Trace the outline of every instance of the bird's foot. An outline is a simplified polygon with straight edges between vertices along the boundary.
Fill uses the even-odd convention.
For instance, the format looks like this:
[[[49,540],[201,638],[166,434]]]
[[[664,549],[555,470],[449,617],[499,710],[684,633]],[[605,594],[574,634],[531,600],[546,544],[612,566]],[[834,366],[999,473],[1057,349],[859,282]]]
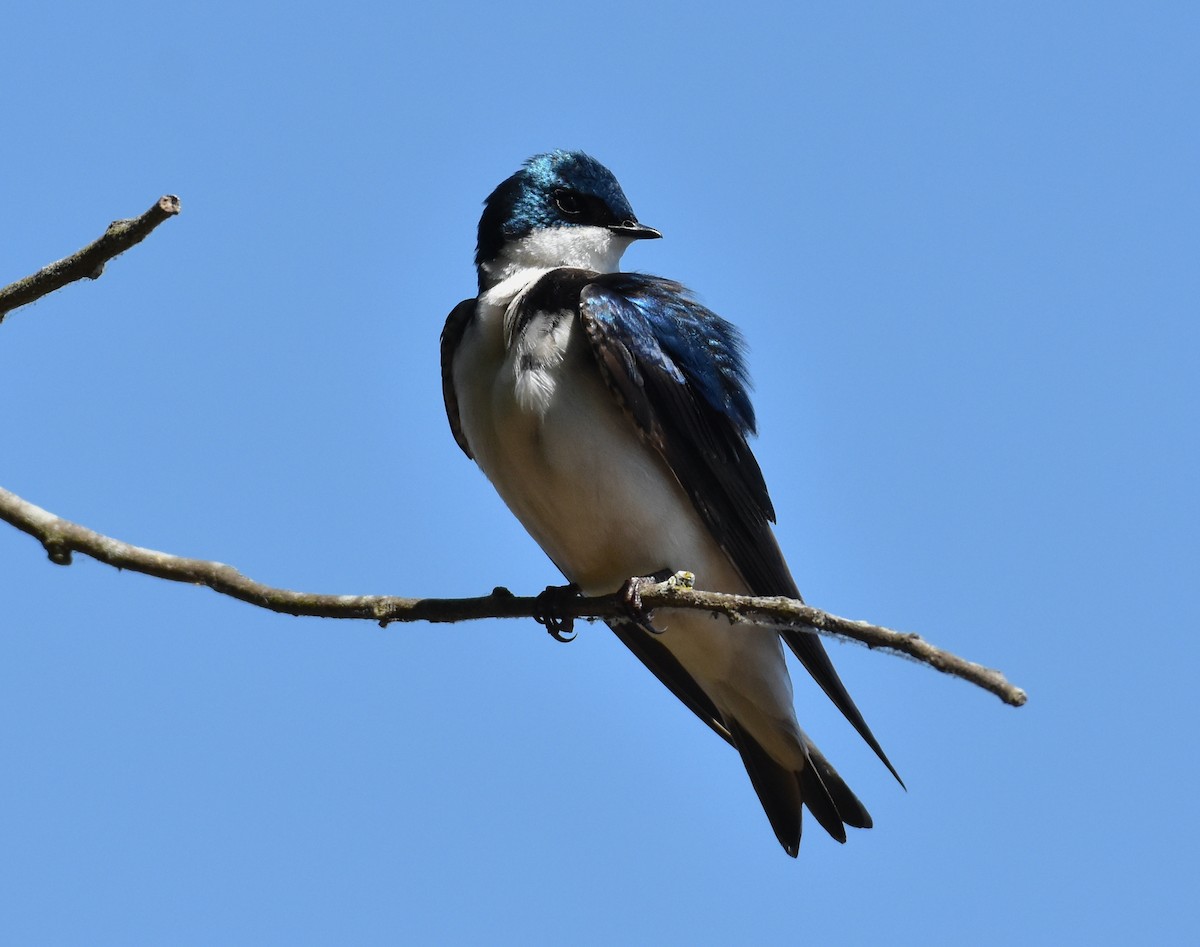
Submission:
[[[565,605],[582,595],[579,585],[572,583],[564,586],[549,586],[537,596],[537,613],[533,616],[537,622],[545,627],[547,631],[555,640],[566,643],[574,640],[576,633],[573,629],[574,618],[565,613]]]
[[[654,630],[650,623],[651,613],[644,606],[642,599],[642,591],[665,582],[685,584],[689,585],[694,578],[693,574],[683,572],[675,573],[668,569],[663,569],[646,576],[635,576],[626,580],[619,592],[626,608],[634,620],[648,628]]]

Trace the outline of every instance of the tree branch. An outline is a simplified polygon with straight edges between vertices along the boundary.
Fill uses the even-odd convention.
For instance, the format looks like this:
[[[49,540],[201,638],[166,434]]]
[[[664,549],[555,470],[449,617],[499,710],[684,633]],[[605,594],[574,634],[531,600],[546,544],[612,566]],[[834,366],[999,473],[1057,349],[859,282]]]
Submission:
[[[101,276],[106,262],[140,242],[164,221],[180,212],[180,200],[172,194],[161,197],[148,211],[136,218],[113,221],[102,236],[90,245],[70,256],[48,265],[34,274],[0,289],[0,324],[11,310],[27,304],[82,278],[96,279]]]
[[[39,540],[53,563],[69,566],[76,551],[115,567],[178,582],[207,586],[217,592],[275,612],[329,618],[367,619],[386,624],[412,621],[451,622],[487,618],[532,618],[541,616],[546,608],[541,597],[519,597],[499,587],[488,596],[454,599],[421,599],[374,595],[335,595],[299,592],[262,585],[223,563],[187,558],[127,544],[61,518],[0,487],[0,519]],[[937,648],[917,636],[838,617],[786,597],[749,597],[693,590],[688,573],[679,573],[665,582],[638,585],[642,609],[677,608],[701,610],[724,616],[733,624],[801,628],[910,658],[984,688],[1014,707],[1025,704],[1026,693],[1008,682],[1001,673]],[[102,237],[82,250],[0,290],[0,323],[8,311],[36,300],[76,280],[101,276],[105,262],[140,242],[161,223],[181,210],[178,198],[168,194],[138,218],[113,222]],[[556,617],[587,620],[629,617],[630,604],[624,591],[598,597],[566,599],[555,604]]]
[[[392,622],[451,622],[487,618],[531,618],[540,615],[545,605],[537,596],[519,597],[501,588],[486,596],[452,599],[423,599],[376,595],[337,595],[300,592],[272,587],[251,580],[229,565],[173,555],[128,544],[60,518],[0,487],[0,518],[40,541],[53,563],[69,566],[76,551],[109,565],[173,581],[202,585],[245,602],[280,613],[331,618],[375,620],[384,626]],[[917,636],[835,616],[789,598],[740,596],[694,590],[678,576],[640,589],[640,597],[645,610],[670,607],[707,611],[727,617],[731,623],[802,628],[910,658],[984,688],[1011,706],[1021,706],[1027,701],[1024,691],[1008,682],[1001,673],[937,648]],[[619,592],[608,595],[567,599],[556,609],[564,618],[597,619],[628,617],[626,596]]]

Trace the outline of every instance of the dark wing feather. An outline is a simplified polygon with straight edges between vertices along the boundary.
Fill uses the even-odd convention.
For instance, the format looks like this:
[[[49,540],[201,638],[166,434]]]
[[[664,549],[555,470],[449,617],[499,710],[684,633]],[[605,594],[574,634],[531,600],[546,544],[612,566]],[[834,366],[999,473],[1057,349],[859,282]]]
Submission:
[[[686,706],[723,739],[733,744],[732,738],[713,702],[694,679],[667,648],[659,642],[657,634],[645,626],[631,621],[610,620],[608,624],[621,642]]]
[[[756,427],[747,394],[749,382],[741,353],[742,341],[735,327],[696,302],[679,283],[631,272],[593,275],[579,291],[579,315],[605,380],[645,437],[664,458],[715,537],[755,594],[801,598],[770,528],[775,516],[763,476],[746,440]],[[898,780],[896,772],[844,686],[817,635],[786,629],[780,634],[811,675]],[[570,271],[572,285],[585,279],[580,270]]]
[[[826,799],[810,793],[807,784],[802,798],[800,781],[796,773],[777,762],[735,719],[731,724],[733,741],[741,755],[749,777],[779,841],[789,856],[797,857],[802,831],[802,802],[808,804],[820,823],[837,841],[846,842],[845,831],[834,810],[831,822],[828,815],[832,804]],[[819,780],[812,788],[820,788]]]
[[[468,299],[459,303],[448,316],[441,334],[440,351],[443,395],[450,428],[457,444],[469,458],[474,459],[470,448],[461,429],[458,403],[453,384],[453,357],[476,310],[476,299]]]
[[[650,628],[630,621],[610,621],[609,625],[622,643],[686,706],[741,754],[751,781],[780,842],[788,853],[795,856],[798,851],[802,825],[800,801],[807,805],[824,829],[836,840],[846,842],[845,825],[861,828],[871,828],[872,820],[866,809],[816,747],[806,740],[804,747],[810,764],[798,773],[781,766],[734,720],[726,727],[715,705]]]

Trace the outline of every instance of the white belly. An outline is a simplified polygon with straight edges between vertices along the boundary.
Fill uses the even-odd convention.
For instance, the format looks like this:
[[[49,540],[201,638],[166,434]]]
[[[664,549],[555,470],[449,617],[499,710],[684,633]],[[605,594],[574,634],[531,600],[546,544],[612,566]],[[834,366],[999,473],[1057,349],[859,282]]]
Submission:
[[[518,365],[521,355],[485,343],[486,323],[473,324],[454,363],[463,430],[477,461],[509,507],[566,576],[590,594],[613,591],[632,575],[646,575],[663,569],[695,571],[700,587],[733,591],[744,589],[739,576],[713,543],[692,504],[658,453],[643,441],[606,386],[582,336],[582,329],[572,316],[560,329],[561,354],[558,363],[539,371],[540,398],[522,397]]]
[[[533,390],[518,374],[521,352],[505,349],[499,326],[487,318],[477,318],[465,335],[453,365],[461,425],[476,460],[514,514],[569,580],[591,595],[616,591],[629,577],[682,569],[695,573],[697,588],[740,593],[750,590],[709,532],[690,500],[656,449],[644,442],[607,387],[574,315],[558,326],[559,360],[544,367]],[[728,620],[693,611],[660,610],[653,616],[662,641],[722,709],[732,711],[782,757],[795,751],[796,734],[791,687],[778,634],[766,628],[731,627]]]

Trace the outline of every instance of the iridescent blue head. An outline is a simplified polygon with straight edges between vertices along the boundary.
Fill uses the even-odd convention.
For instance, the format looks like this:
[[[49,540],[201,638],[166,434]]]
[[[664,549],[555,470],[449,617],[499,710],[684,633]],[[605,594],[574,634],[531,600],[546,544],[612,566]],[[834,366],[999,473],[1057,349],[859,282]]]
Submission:
[[[531,157],[522,169],[501,183],[486,200],[479,226],[476,259],[481,292],[523,269],[574,266],[605,272],[615,270],[621,255],[633,240],[660,237],[660,232],[640,224],[617,180],[607,168],[583,152],[556,151]]]

